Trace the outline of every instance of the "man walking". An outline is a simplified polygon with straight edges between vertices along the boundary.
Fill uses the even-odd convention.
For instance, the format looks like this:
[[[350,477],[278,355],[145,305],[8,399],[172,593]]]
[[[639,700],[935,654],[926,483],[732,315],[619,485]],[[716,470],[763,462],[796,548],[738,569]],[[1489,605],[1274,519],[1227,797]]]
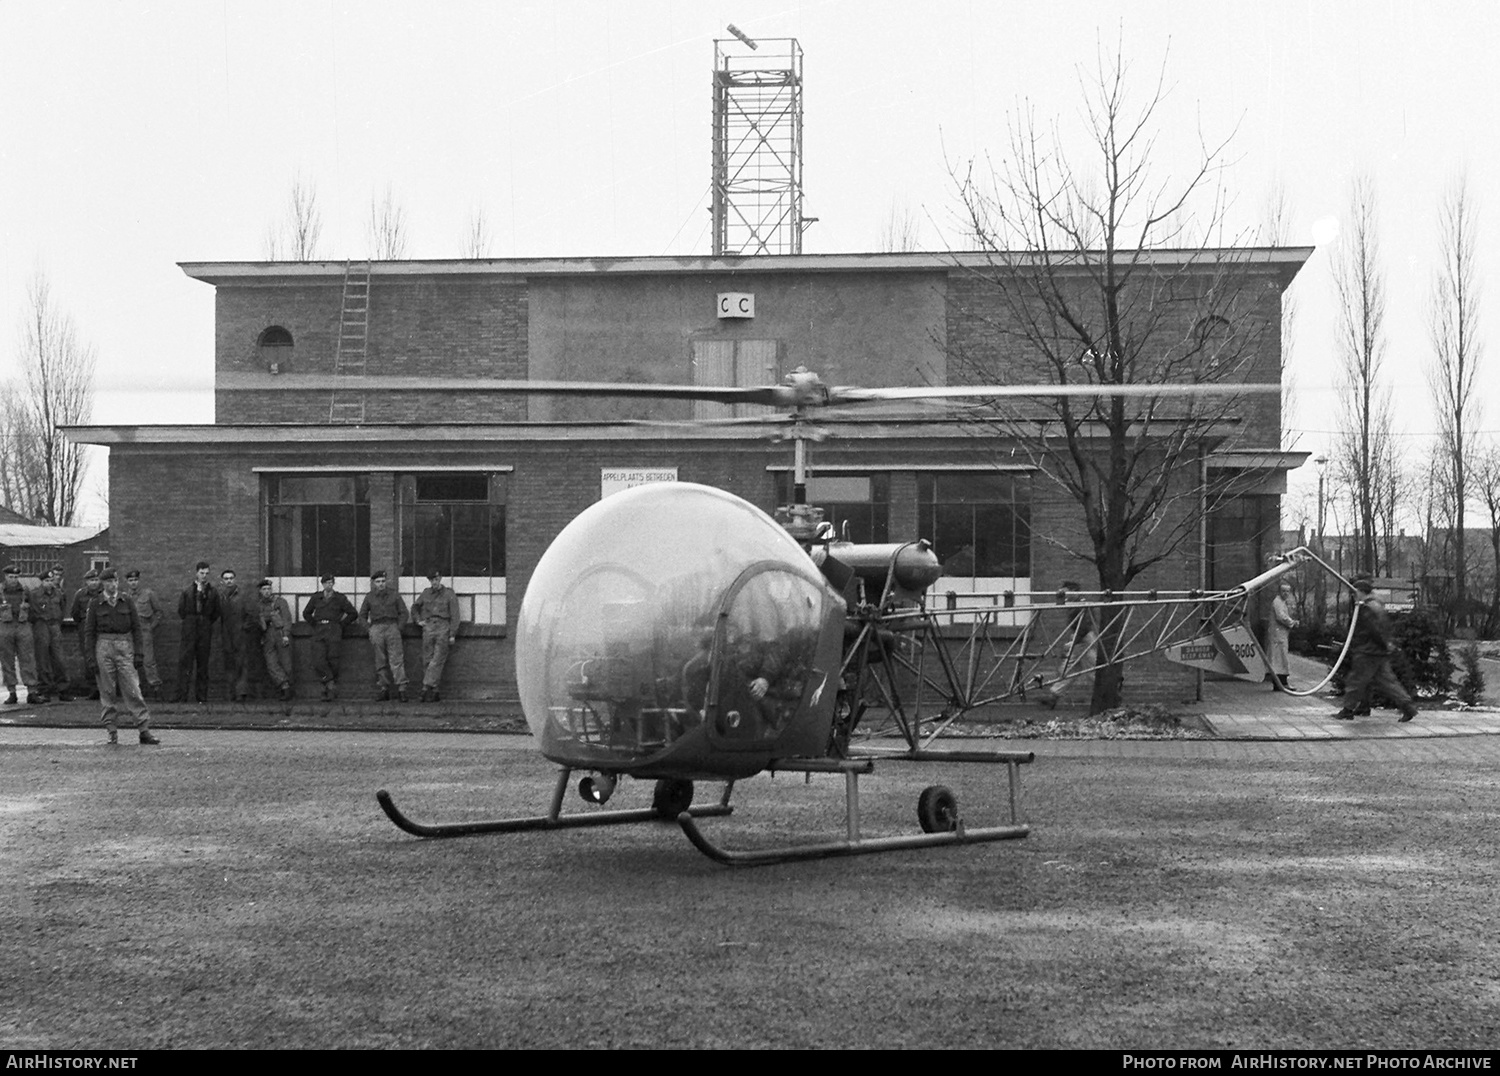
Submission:
[[[225,569],[222,573],[218,593],[220,612],[219,628],[221,636],[221,651],[226,681],[226,693],[231,700],[244,701],[248,695],[248,656],[244,643],[243,625],[245,600],[238,587],[236,573],[231,569]]]
[[[97,670],[93,649],[85,645],[83,633],[88,607],[101,593],[99,570],[91,569],[84,574],[84,586],[75,593],[70,609],[70,617],[75,624],[85,677],[85,690],[91,700],[99,699],[97,684]]]
[[[357,619],[358,615],[349,599],[334,589],[335,578],[330,572],[321,576],[322,591],[311,598],[303,612],[304,619],[310,622],[313,629],[312,648],[315,671],[322,683],[322,699],[329,702],[336,698],[341,655],[341,646],[344,627]]]
[[[260,630],[262,652],[269,677],[280,690],[283,700],[290,700],[293,695],[292,681],[291,638],[292,617],[286,600],[273,594],[273,582],[268,578],[260,580],[257,618]]]
[[[366,624],[374,656],[374,663],[377,680],[377,700],[384,701],[390,699],[393,687],[399,701],[408,702],[404,649],[401,627],[407,617],[407,608],[400,594],[388,589],[387,573],[382,570],[371,575],[372,590],[363,600],[359,614],[360,620]]]
[[[422,591],[412,606],[412,617],[422,629],[423,690],[421,698],[423,702],[439,701],[441,679],[451,646],[456,642],[456,633],[460,620],[460,611],[456,593],[442,585],[442,573],[435,570],[429,573],[430,586]]]
[[[1343,707],[1333,716],[1339,720],[1353,720],[1357,712],[1367,713],[1373,701],[1372,692],[1377,690],[1384,694],[1402,710],[1399,722],[1409,722],[1419,712],[1393,672],[1390,659],[1392,649],[1390,621],[1380,600],[1373,596],[1373,584],[1368,578],[1359,578],[1353,584],[1358,597],[1354,612],[1355,620],[1350,650],[1351,668],[1346,680]]]
[[[68,690],[68,674],[62,646],[61,626],[65,610],[61,581],[61,567],[57,566],[47,572],[31,595],[34,639],[34,652],[38,678],[42,693],[62,701],[70,701],[72,697]]]
[[[19,568],[13,563],[3,568],[3,582],[0,586],[0,661],[3,665],[3,681],[9,693],[4,705],[18,705],[17,676],[19,665],[19,682],[27,687],[27,704],[47,702],[46,697],[40,692],[36,671],[30,594],[20,581]]]
[[[120,594],[117,575],[112,568],[102,572],[102,594],[89,606],[83,629],[85,644],[94,651],[103,721],[110,745],[117,744],[117,718],[122,708],[135,720],[141,745],[157,745],[160,741],[149,729],[150,716],[141,693],[134,665],[135,645],[142,639],[142,626],[137,609],[131,599]]]
[[[194,581],[179,595],[178,614],[181,621],[177,699],[184,702],[194,699],[199,703],[206,703],[213,624],[220,619],[219,596],[209,582],[210,564],[200,560],[196,565]]]
[[[156,658],[155,634],[167,614],[151,588],[140,586],[141,572],[132,568],[125,576],[128,589],[128,596],[136,608],[142,627],[140,655],[142,659],[142,670],[146,684],[156,697],[160,698],[162,682]]]

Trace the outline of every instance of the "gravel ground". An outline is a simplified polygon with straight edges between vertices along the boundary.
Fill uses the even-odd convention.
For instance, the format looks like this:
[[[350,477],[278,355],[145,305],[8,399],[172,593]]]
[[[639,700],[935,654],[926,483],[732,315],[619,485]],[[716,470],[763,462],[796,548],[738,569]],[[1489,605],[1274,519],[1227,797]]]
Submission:
[[[101,747],[83,730],[10,730],[0,730],[0,948],[5,969],[0,1044],[8,1048],[359,1047],[707,1047],[1500,1048],[1500,918],[1496,914],[1500,737],[1425,740],[1419,744],[1037,741],[1027,780],[1028,840],[737,870],[712,865],[664,824],[426,842],[401,834],[377,811],[377,787],[422,821],[537,813],[552,788],[552,770],[513,736],[178,731],[162,749]],[[726,844],[751,847],[842,832],[841,779],[782,775],[741,784],[735,817],[703,823]],[[954,786],[974,826],[1002,819],[1002,769],[887,765],[861,785],[866,833],[911,832],[918,790],[936,779]],[[628,784],[611,805],[642,806],[650,788]]]

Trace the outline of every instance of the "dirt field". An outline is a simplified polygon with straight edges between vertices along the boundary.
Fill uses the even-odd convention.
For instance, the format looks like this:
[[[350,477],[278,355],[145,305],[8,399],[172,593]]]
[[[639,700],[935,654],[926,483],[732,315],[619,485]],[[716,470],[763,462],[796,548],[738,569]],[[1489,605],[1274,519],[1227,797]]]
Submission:
[[[709,1047],[1500,1048],[1500,916],[1496,915],[1500,737],[1396,743],[1042,742],[1026,778],[1032,836],[1024,841],[739,870],[712,865],[668,825],[428,842],[402,835],[380,815],[372,793],[383,786],[422,821],[535,813],[546,804],[552,771],[516,737],[174,731],[162,749],[96,747],[92,731],[0,729],[0,947],[6,972],[0,1046],[16,1048],[347,1047]],[[704,822],[728,844],[836,837],[843,827],[840,779],[781,777],[742,784],[734,818]],[[890,766],[863,782],[866,832],[911,832],[919,788],[936,779],[956,788],[972,825],[1000,820],[1002,770]],[[648,787],[626,785],[613,805],[644,805]]]

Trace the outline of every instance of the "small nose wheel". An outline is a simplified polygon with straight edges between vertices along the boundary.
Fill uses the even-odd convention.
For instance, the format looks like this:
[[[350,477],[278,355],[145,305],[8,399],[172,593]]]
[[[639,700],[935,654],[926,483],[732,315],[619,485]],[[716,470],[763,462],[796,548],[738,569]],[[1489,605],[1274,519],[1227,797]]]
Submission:
[[[954,793],[946,786],[934,785],[924,789],[919,797],[917,808],[919,823],[925,833],[939,833],[950,832],[956,829],[959,817],[957,799]]]

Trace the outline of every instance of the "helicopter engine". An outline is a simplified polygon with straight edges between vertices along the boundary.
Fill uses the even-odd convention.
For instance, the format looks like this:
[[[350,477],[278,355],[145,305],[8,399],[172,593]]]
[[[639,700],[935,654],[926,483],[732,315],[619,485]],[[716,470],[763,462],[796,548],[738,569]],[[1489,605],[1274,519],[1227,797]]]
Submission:
[[[555,762],[597,773],[584,796],[598,803],[612,775],[730,777],[759,770],[767,758],[820,751],[826,746],[837,689],[843,630],[843,603],[802,548],[765,513],[734,495],[711,487],[675,482],[640,486],[608,497],[585,510],[562,531],[540,560],[526,590],[516,633],[517,682],[523,709],[541,752]]]

